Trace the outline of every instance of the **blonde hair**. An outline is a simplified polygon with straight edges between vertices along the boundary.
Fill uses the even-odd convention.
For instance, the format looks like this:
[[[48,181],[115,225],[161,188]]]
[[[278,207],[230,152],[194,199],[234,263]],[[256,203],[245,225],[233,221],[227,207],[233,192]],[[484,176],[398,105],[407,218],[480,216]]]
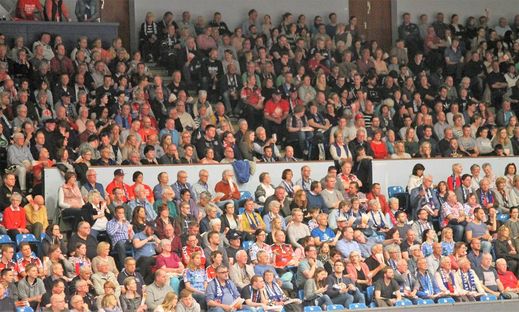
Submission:
[[[175,307],[174,304],[174,300],[179,298],[175,292],[168,292],[165,297],[161,305],[165,312],[173,309]]]
[[[107,294],[109,295],[105,295],[102,300],[101,303],[102,308],[112,308],[118,306],[117,299],[114,294]]]
[[[101,251],[105,248],[110,248],[110,244],[106,242],[103,241],[98,243],[96,251],[98,255],[99,255]]]

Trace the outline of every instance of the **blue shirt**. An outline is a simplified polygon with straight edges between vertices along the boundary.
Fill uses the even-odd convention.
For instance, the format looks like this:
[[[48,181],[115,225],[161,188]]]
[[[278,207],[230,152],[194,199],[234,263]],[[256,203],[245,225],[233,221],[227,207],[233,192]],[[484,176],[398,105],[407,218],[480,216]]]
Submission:
[[[205,288],[204,284],[207,280],[206,270],[202,269],[193,270],[187,269],[184,274],[184,280],[185,282],[189,282],[194,289],[199,290],[205,292]]]
[[[328,207],[326,207],[323,199],[321,195],[320,194],[316,195],[312,194],[311,192],[307,192],[307,198],[308,204],[307,202],[307,207],[316,207],[320,209],[322,210],[320,211],[327,213],[328,211]]]
[[[318,228],[314,228],[311,232],[311,236],[314,237],[318,237],[320,240],[320,242],[326,242],[331,241],[335,238],[335,234],[331,228],[327,227],[324,231],[317,227]]]
[[[361,250],[359,245],[356,241],[352,240],[353,241],[348,241],[344,239],[342,239],[338,241],[336,245],[336,249],[344,256],[342,257],[348,258],[350,253],[353,251],[357,251],[361,254]]]
[[[222,304],[229,305],[233,303],[235,299],[239,298],[240,296],[239,292],[234,284],[231,280],[227,280],[225,284],[219,284],[218,279],[216,278],[211,281],[208,284],[206,292],[206,301],[208,302],[213,300],[217,301]],[[219,289],[221,292],[220,294]]]
[[[156,255],[155,246],[155,242],[150,241],[146,243],[143,247],[139,248],[135,248],[135,259],[138,260],[141,256],[145,256],[149,257],[154,256]],[[145,233],[144,231],[137,233],[134,237],[134,239],[143,240],[147,239],[148,237]]]
[[[130,208],[133,215],[133,213],[134,209],[138,206],[142,206],[145,208],[146,216],[146,221],[153,222],[154,222],[157,217],[157,213],[153,207],[151,203],[146,200],[138,200],[136,199],[129,202],[128,205]]]

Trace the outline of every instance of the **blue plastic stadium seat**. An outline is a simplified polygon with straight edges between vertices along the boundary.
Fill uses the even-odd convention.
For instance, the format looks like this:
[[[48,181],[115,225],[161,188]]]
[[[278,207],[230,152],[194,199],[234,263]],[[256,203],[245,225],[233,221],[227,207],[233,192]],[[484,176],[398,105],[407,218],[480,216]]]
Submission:
[[[8,235],[0,235],[0,245],[9,244],[13,245],[14,246],[15,246],[15,242],[11,240],[10,236]]]
[[[252,198],[252,194],[248,191],[240,191],[240,200],[244,200],[247,199]]]
[[[388,197],[390,198],[394,196],[395,194],[400,193],[404,193],[405,191],[405,189],[401,186],[389,186],[388,189]]]
[[[300,300],[304,300],[304,290],[299,290],[298,293],[298,297]]]
[[[22,259],[22,255],[21,251],[20,251],[16,253],[16,260],[20,259],[21,257]],[[32,256],[35,257],[36,257],[36,253],[34,252],[32,252]]]
[[[16,237],[16,242],[18,246],[23,242],[34,243],[40,243],[40,241],[33,235],[35,234],[17,234]]]
[[[255,243],[252,241],[243,241],[242,244],[242,248],[247,251],[248,249],[249,251],[250,247]]]
[[[414,304],[408,299],[404,298],[404,299],[397,301],[396,300],[395,306],[410,306]]]
[[[496,217],[497,220],[503,223],[505,222],[509,219],[509,215],[507,214],[502,213],[498,213]]]
[[[343,310],[345,309],[343,305],[339,304],[331,304],[333,305],[328,305],[326,308],[327,311],[339,310]]]
[[[498,298],[494,295],[485,295],[480,297],[479,301],[496,301],[497,299]]]
[[[438,300],[438,304],[454,304],[455,302],[453,298],[449,297],[443,297],[445,298],[441,298]]]
[[[239,207],[238,210],[238,215],[242,215],[245,211],[245,208],[243,207]]]
[[[365,309],[369,308],[365,305],[367,304],[361,303],[354,303],[350,304],[348,308],[351,310],[360,309]]]
[[[34,310],[30,307],[18,307],[17,309],[16,307],[16,312],[34,312]]]
[[[434,301],[431,299],[420,299],[417,301],[417,305],[429,305],[434,304]]]
[[[305,306],[304,308],[304,312],[318,312],[322,311],[321,307],[317,306]]]

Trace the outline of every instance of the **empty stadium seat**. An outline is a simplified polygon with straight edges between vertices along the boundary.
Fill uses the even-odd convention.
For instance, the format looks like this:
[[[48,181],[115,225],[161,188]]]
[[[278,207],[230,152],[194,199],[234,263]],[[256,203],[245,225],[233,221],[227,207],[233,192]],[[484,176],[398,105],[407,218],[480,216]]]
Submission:
[[[444,297],[446,298],[441,298],[438,300],[438,304],[449,304],[447,303],[453,304],[455,303],[454,299],[450,297]]]
[[[322,311],[321,307],[317,306],[305,306],[304,308],[304,312],[318,312]]]
[[[346,308],[343,305],[339,304],[331,304],[333,305],[328,305],[326,308],[327,311],[339,310],[343,310]]]
[[[494,295],[485,295],[480,297],[479,301],[496,301],[497,299],[498,298]]]
[[[41,242],[33,235],[35,234],[17,234],[16,237],[16,243],[19,247],[20,243],[25,242],[37,244]]]
[[[243,241],[242,244],[242,248],[247,251],[248,249],[249,251],[250,247],[255,243],[252,241]]]
[[[414,304],[408,299],[404,298],[404,299],[397,301],[396,300],[395,306],[411,306]]]
[[[354,303],[350,304],[348,308],[351,310],[360,309],[365,309],[369,308],[365,305],[367,304],[361,303]]]
[[[240,191],[240,201],[247,199],[251,199],[253,198],[251,193],[248,191]]]
[[[13,241],[11,239],[9,235],[0,235],[0,245],[9,244],[14,246],[12,247],[16,247],[16,243]]]
[[[417,301],[417,305],[429,305],[434,304],[434,301],[431,299],[420,299]]]
[[[405,189],[401,186],[389,186],[388,189],[388,197],[390,198],[395,196],[393,195],[400,193],[404,193],[405,191]]]

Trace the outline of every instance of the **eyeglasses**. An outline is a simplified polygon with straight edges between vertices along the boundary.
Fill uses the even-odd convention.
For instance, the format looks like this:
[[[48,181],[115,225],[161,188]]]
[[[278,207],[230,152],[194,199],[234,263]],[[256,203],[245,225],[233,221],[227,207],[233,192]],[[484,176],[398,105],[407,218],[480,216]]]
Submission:
[[[221,271],[216,273],[220,274],[225,274],[229,272],[227,271]]]

